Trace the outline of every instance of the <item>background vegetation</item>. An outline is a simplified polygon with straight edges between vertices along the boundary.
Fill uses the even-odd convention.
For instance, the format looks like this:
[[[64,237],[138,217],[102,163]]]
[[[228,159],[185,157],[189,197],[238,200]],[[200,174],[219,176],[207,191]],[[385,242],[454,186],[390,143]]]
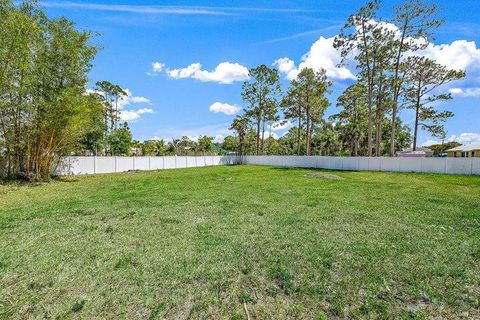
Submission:
[[[250,79],[243,84],[241,95],[245,103],[244,112],[232,121],[231,129],[236,134],[226,137],[222,143],[213,141],[213,137],[201,136],[195,139],[184,137],[167,142],[163,140],[134,141],[127,123],[121,123],[119,102],[128,94],[121,86],[104,80],[96,82],[94,89],[87,88],[89,82],[88,75],[98,47],[92,44],[92,32],[76,30],[73,23],[64,18],[50,19],[43,13],[37,1],[16,2],[0,0],[0,133],[0,178],[19,178],[31,180],[46,179],[59,157],[70,154],[85,155],[179,155],[236,153],[247,154],[377,156],[387,155],[395,156],[396,152],[412,146],[416,151],[418,132],[422,129],[439,138],[445,138],[444,122],[454,115],[441,104],[453,97],[444,89],[447,83],[465,77],[463,70],[449,70],[433,60],[420,55],[420,51],[428,46],[435,31],[444,21],[438,17],[436,6],[427,4],[420,0],[407,0],[396,8],[391,20],[379,16],[380,0],[371,0],[350,17],[335,40],[335,46],[341,53],[345,63],[353,59],[357,79],[337,99],[338,112],[325,120],[324,113],[331,102],[327,98],[332,84],[327,78],[325,70],[302,69],[282,93],[278,71],[265,65],[249,69]],[[403,108],[413,109],[415,120],[412,131],[397,116]],[[275,127],[289,124],[290,130],[280,138],[271,134]]]

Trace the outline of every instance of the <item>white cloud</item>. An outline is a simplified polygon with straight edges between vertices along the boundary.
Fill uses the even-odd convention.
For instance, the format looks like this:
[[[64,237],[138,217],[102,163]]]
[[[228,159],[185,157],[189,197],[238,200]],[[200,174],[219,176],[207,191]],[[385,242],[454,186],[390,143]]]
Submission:
[[[120,120],[125,121],[135,121],[139,119],[141,115],[154,113],[153,109],[149,108],[139,108],[141,109],[133,110],[121,110],[120,113]]]
[[[296,78],[299,72],[295,65],[295,62],[287,57],[283,57],[276,60],[271,66],[278,67],[279,72],[285,74],[285,78],[289,80],[292,80]]]
[[[453,95],[454,95],[462,97],[473,97],[480,96],[480,88],[452,88],[448,91]]]
[[[118,102],[118,107],[119,109],[123,109],[127,106],[131,104],[151,104],[151,102],[148,98],[141,96],[137,96],[133,95],[131,91],[127,88],[124,88],[126,89],[122,89],[126,92],[127,95],[120,98]]]
[[[480,50],[474,41],[461,40],[457,40],[449,44],[443,44],[437,45],[433,44],[429,44],[426,49],[420,51],[416,54],[422,55],[435,60],[439,63],[451,69],[458,70],[465,70],[470,71],[480,69]]]
[[[345,66],[338,66],[342,59],[339,51],[333,47],[334,37],[328,38],[321,37],[315,42],[314,42],[309,51],[301,58],[301,62],[297,68],[291,59],[285,57],[279,59],[274,62],[274,65],[278,66],[280,72],[284,73],[287,79],[291,80],[295,78],[300,71],[305,68],[311,68],[315,70],[325,69],[327,77],[331,79],[338,80],[356,79],[355,75]]]
[[[455,141],[464,144],[475,143],[480,142],[480,133],[462,133],[459,135],[453,135],[447,140],[450,141]]]
[[[421,146],[426,147],[438,144],[441,144],[441,141],[435,140],[430,139],[430,140],[425,141]]]
[[[226,103],[216,102],[209,106],[209,111],[216,113],[223,113],[227,115],[233,115],[239,112],[240,111],[240,107]]]
[[[299,66],[299,71],[306,67],[318,70],[322,68],[326,70],[327,77],[340,80],[353,79],[357,79],[347,67],[338,67],[338,65],[341,61],[341,56],[339,51],[333,47],[334,37],[328,38],[321,37],[311,47],[309,52],[302,57],[302,62]]]
[[[466,132],[467,133],[462,133],[458,135],[452,135],[445,141],[449,142],[454,141],[462,144],[479,143],[480,143],[480,133],[476,133]],[[436,144],[441,144],[441,141],[435,140],[430,139],[421,144],[423,145],[421,146],[428,146]]]
[[[281,120],[279,121],[274,123],[268,128],[272,130],[272,131],[276,131],[285,130],[290,128],[293,126],[291,122],[288,120]]]
[[[152,65],[152,71],[156,73],[159,73],[163,71],[165,67],[165,64],[160,62],[153,62]]]
[[[70,2],[64,1],[66,2],[42,2],[42,6],[47,7],[70,9],[81,9],[99,11],[126,12],[130,13],[153,14],[182,15],[226,15],[226,12],[220,11],[215,8],[201,8],[193,6],[184,6],[180,7],[166,6],[151,6],[135,5],[105,4],[83,3]]]
[[[184,68],[169,70],[166,71],[168,76],[175,79],[188,78],[193,78],[205,82],[216,82],[222,84],[230,84],[237,81],[244,81],[249,79],[248,70],[246,67],[237,63],[223,62],[218,64],[213,71],[203,70],[201,63],[194,63]]]
[[[150,100],[147,98],[140,96],[131,96],[130,99],[130,103],[146,103],[150,104]]]
[[[172,78],[177,79],[193,77],[197,72],[201,70],[201,64],[199,63],[193,63],[187,67],[179,69],[167,70],[167,75]]]
[[[313,43],[310,49],[301,59],[300,65],[296,66],[294,62],[287,57],[281,58],[275,61],[273,65],[278,67],[280,72],[289,80],[295,79],[299,71],[306,67],[318,70],[321,68],[325,69],[329,78],[335,80],[355,79],[356,78],[352,71],[355,63],[352,58],[355,54],[347,60],[347,66],[337,67],[341,60],[340,52],[333,47],[334,37],[326,38],[321,36],[317,41]],[[469,78],[474,79],[479,78],[480,64],[480,50],[474,41],[460,40],[456,40],[449,44],[430,44],[424,49],[413,53],[416,55],[428,57],[434,60],[450,69],[466,71]],[[382,22],[381,26],[389,31],[398,33],[398,29],[395,25]],[[475,91],[467,91],[466,95],[470,96],[477,95]],[[416,42],[421,43],[426,39],[421,39]]]

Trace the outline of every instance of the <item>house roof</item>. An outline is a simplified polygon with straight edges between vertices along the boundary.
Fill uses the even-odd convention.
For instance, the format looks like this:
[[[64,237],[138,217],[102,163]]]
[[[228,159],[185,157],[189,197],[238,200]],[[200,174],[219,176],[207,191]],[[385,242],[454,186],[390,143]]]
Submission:
[[[477,150],[480,150],[480,142],[476,142],[478,143],[473,143],[459,146],[451,149],[445,150],[448,152],[452,152],[456,151],[465,152]]]

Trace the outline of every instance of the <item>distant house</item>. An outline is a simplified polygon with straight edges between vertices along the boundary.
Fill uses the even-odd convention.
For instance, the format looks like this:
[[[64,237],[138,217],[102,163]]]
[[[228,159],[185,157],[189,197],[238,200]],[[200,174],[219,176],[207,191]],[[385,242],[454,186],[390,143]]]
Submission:
[[[472,144],[462,145],[445,151],[448,153],[448,157],[480,157],[480,142],[476,143],[470,143]]]
[[[425,148],[417,148],[414,152],[412,148],[401,151],[398,151],[397,154],[398,157],[432,157],[434,153],[431,149]]]

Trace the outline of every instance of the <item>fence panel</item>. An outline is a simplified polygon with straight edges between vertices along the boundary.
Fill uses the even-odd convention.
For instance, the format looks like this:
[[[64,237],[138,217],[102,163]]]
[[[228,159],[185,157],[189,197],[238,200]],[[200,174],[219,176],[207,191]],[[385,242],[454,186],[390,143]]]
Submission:
[[[164,167],[164,157],[158,156],[153,156],[151,157],[150,158],[150,169],[152,170],[156,170],[163,169]]]
[[[472,158],[445,158],[446,160],[446,173],[453,174],[472,174]]]
[[[176,164],[177,160],[175,156],[168,156],[164,157],[164,169],[174,169],[176,168]]]
[[[363,171],[368,171],[369,169],[369,158],[367,157],[358,157],[358,170]]]
[[[116,168],[115,159],[114,157],[95,157],[95,173],[111,173],[115,172]]]
[[[472,158],[472,174],[476,175],[480,175],[480,158]]]
[[[186,157],[186,167],[196,167],[197,165],[197,161],[196,157]]]
[[[134,157],[134,170],[141,170],[145,171],[150,170],[150,161],[149,157]]]
[[[368,160],[368,171],[380,171],[381,169],[381,158],[375,157],[369,157]]]
[[[342,169],[345,170],[352,170],[354,171],[359,169],[359,159],[361,158],[355,157],[345,157],[341,159],[342,163]]]
[[[201,167],[206,166],[206,156],[198,156],[197,155],[196,160],[197,167]]]
[[[134,158],[132,157],[116,157],[116,172],[125,172],[130,170],[134,170]]]
[[[420,158],[398,157],[394,158],[386,157],[341,157],[319,156],[244,156],[244,163],[254,165],[268,165],[307,168],[317,168],[337,170],[383,171],[396,172],[440,173],[457,174],[480,174],[480,158]]]
[[[174,168],[187,168],[187,157],[185,156],[177,156],[176,159],[176,167]]]
[[[446,168],[445,170],[446,162],[446,158],[420,158],[420,159],[422,166],[422,172],[425,173],[446,173]]]
[[[68,163],[69,163],[68,168],[68,170],[66,174],[72,174],[76,175],[83,174],[94,174],[95,172],[95,158],[93,157],[70,157]]]
[[[318,168],[340,170],[346,170],[408,172],[463,174],[471,174],[480,175],[480,158],[408,158],[368,157],[337,157],[315,156],[243,156],[243,164],[256,165],[268,165],[289,167]],[[74,156],[63,158],[53,172],[58,175],[124,172],[131,170],[150,170],[198,167],[214,165],[230,165],[237,164],[239,159],[235,156],[199,156],[195,157],[177,156],[153,157],[89,157]]]
[[[422,172],[422,161],[418,158],[410,157],[401,158],[399,162],[399,171],[402,172],[414,172],[418,173]]]
[[[380,163],[381,167],[380,169],[381,171],[394,172],[399,172],[400,170],[399,159],[401,158],[392,158],[382,157]]]

